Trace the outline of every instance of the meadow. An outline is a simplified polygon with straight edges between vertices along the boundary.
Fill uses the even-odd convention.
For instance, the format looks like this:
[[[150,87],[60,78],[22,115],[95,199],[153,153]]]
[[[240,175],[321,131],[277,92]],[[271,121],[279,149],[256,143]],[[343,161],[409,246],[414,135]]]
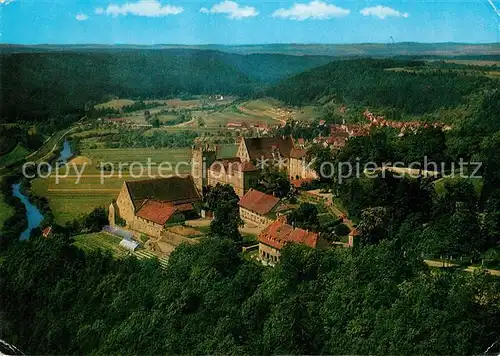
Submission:
[[[125,180],[131,180],[150,179],[146,166],[148,158],[153,162],[170,162],[174,167],[179,162],[190,163],[191,153],[190,148],[182,149],[157,149],[129,148],[125,149],[82,149],[82,156],[91,159],[92,165],[86,166],[79,182],[76,171],[71,166],[65,178],[66,169],[61,167],[58,171],[59,179],[55,172],[48,178],[37,178],[32,181],[32,190],[34,194],[47,198],[57,222],[61,224],[88,213],[97,207],[107,208],[114,198],[115,200]],[[138,162],[145,166],[142,177],[138,168],[130,170],[128,165],[123,167],[121,176],[118,170],[119,162],[126,163]],[[101,162],[110,162],[118,168],[113,172],[103,172],[102,177],[97,165]],[[179,168],[179,174],[186,174],[190,172],[190,167],[182,164]],[[154,177],[159,175],[157,167],[152,166],[151,173]],[[162,170],[162,174],[167,175],[175,173],[175,171]],[[83,169],[80,165],[77,170]]]
[[[121,257],[126,256],[128,252],[124,249],[119,246],[121,239],[118,237],[105,233],[93,233],[89,234],[85,234],[73,237],[74,241],[73,245],[81,249],[86,252],[90,252],[99,250],[108,251],[115,257]]]
[[[232,105],[221,110],[211,110],[195,111],[191,114],[196,118],[189,126],[195,127],[199,127],[198,119],[202,119],[206,127],[211,129],[225,127],[230,122],[243,122],[250,125],[276,125],[280,124],[292,115],[279,107],[279,103],[275,100],[261,99],[248,101],[240,104]]]
[[[22,161],[25,157],[29,155],[30,153],[23,145],[18,143],[14,148],[13,150],[6,154],[2,156],[0,156],[0,167],[2,167]]]

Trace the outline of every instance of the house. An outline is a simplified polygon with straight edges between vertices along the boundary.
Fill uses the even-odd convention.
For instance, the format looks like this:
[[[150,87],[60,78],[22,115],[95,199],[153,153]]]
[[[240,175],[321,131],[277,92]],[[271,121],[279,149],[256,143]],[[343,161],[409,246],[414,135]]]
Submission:
[[[278,214],[288,209],[286,205],[282,203],[280,199],[271,195],[259,191],[251,188],[240,200],[239,203],[240,217],[245,222],[255,224],[262,227],[266,226],[271,223],[276,219]]]
[[[275,265],[279,260],[281,253],[281,249],[287,244],[292,243],[296,243],[308,246],[312,248],[328,248],[328,243],[320,237],[318,233],[313,232],[299,228],[295,228],[291,225],[287,224],[283,219],[278,219],[266,227],[258,236],[259,246],[259,258],[264,264]]]
[[[318,177],[316,172],[307,162],[306,155],[307,151],[304,149],[292,148],[289,155],[288,169],[287,171],[289,176],[291,180],[308,179],[317,179]]]
[[[151,236],[158,237],[166,224],[184,221],[186,218],[198,216],[198,209],[201,202],[201,198],[197,189],[191,176],[183,177],[176,176],[167,178],[137,181],[125,181],[115,202],[112,203],[109,208],[109,224],[113,227],[119,221],[123,222],[127,229]]]
[[[238,130],[236,131],[243,130],[247,130],[248,128],[247,124],[243,122],[229,122],[226,124],[226,128],[229,130]]]
[[[52,227],[50,226],[42,230],[42,235],[44,238],[48,238],[51,234],[52,230]]]

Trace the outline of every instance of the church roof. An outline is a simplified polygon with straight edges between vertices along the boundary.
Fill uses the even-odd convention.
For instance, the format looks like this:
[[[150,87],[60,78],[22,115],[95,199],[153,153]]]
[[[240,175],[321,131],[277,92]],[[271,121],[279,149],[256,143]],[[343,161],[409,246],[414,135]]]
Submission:
[[[312,248],[316,248],[318,244],[319,236],[317,233],[312,232],[298,228],[293,229],[293,226],[287,224],[282,221],[277,220],[265,228],[259,235],[259,242],[260,242],[280,250],[285,244],[293,242],[306,245]]]
[[[288,158],[292,149],[294,146],[293,141],[291,137],[285,136],[287,137],[271,137],[249,138],[244,138],[245,145],[248,151],[251,160],[255,160],[263,158],[272,158],[275,151],[278,150],[280,154],[284,157]]]
[[[256,213],[263,215],[270,213],[273,209],[281,200],[271,195],[266,194],[252,188],[241,198],[239,202],[239,206]]]
[[[148,199],[163,202],[186,203],[201,200],[200,195],[191,176],[184,177],[174,176],[166,178],[146,180],[136,181],[126,181],[125,183],[131,198],[136,208],[139,208]]]
[[[251,162],[245,161],[243,162],[237,157],[227,159],[214,161],[210,167],[210,170],[214,172],[220,172],[224,167],[224,171],[227,173],[239,171],[244,172],[257,171],[258,169]]]

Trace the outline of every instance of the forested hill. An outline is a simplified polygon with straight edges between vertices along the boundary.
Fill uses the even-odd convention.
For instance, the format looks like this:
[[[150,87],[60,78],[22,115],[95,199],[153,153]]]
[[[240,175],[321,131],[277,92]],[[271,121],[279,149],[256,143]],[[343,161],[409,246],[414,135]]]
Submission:
[[[106,96],[113,96],[146,99],[162,98],[184,94],[223,94],[246,95],[261,89],[265,85],[331,61],[331,57],[311,56],[301,57],[269,54],[241,55],[212,51],[205,51],[178,49],[168,50],[144,50],[123,49],[119,50],[102,50],[26,53],[5,53],[0,55],[1,73],[1,88],[0,117],[11,119],[41,119],[52,116],[82,111],[88,101],[100,101]]]
[[[325,65],[297,75],[283,81],[269,90],[268,94],[293,105],[309,104],[322,99],[334,98],[340,101],[382,108],[383,107],[393,108],[407,114],[422,114],[435,111],[441,108],[453,107],[464,103],[470,94],[481,91],[486,88],[497,88],[499,84],[498,80],[489,78],[466,71],[455,71],[451,65],[442,64],[434,66],[420,61],[384,59],[360,59],[347,61],[334,61]]]
[[[122,44],[111,45],[87,44],[60,45],[54,44],[28,45],[0,44],[0,52],[6,53],[21,52],[66,51],[135,49],[142,50],[148,49],[153,50],[178,49],[209,50],[240,54],[267,53],[293,55],[319,55],[343,57],[365,57],[422,56],[441,57],[484,56],[500,55],[500,43],[485,43],[481,44],[467,43],[429,43],[403,42],[393,43],[389,38],[387,43],[330,44],[326,43],[312,43],[308,44],[294,43],[264,44],[234,45],[219,45],[215,44],[203,45],[182,45],[168,44],[146,45]]]

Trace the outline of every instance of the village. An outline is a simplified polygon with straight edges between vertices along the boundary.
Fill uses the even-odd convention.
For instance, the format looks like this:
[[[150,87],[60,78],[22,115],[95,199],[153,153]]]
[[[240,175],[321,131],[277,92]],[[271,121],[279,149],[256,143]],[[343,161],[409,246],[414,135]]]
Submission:
[[[232,120],[228,116],[222,129],[234,136],[237,144],[231,145],[218,144],[199,136],[194,139],[189,158],[190,168],[181,174],[166,178],[117,181],[121,186],[107,208],[109,224],[92,240],[77,237],[77,245],[81,242],[97,246],[110,244],[122,255],[128,252],[140,258],[157,257],[164,266],[170,254],[182,243],[194,244],[209,235],[214,214],[205,203],[206,195],[209,189],[218,185],[229,185],[238,197],[239,217],[243,223],[239,230],[245,241],[241,251],[266,265],[275,265],[279,260],[281,249],[290,242],[320,249],[354,247],[358,233],[354,224],[348,217],[346,209],[336,205],[333,193],[319,189],[314,183],[319,177],[308,161],[308,149],[316,145],[335,152],[341,150],[350,138],[369,135],[373,127],[391,127],[399,131],[399,136],[416,132],[421,127],[429,125],[418,121],[404,122],[389,121],[366,110],[361,115],[367,123],[328,123],[324,120],[294,121],[294,111],[281,107],[269,107],[265,112],[275,120],[273,124],[249,120]],[[341,235],[326,236],[321,232],[301,228],[288,221],[287,216],[305,202],[317,206],[322,222],[335,221],[345,227]],[[279,197],[259,191],[265,164],[280,172],[284,172],[294,198]],[[102,127],[117,127],[127,131],[146,129],[150,128],[147,118],[155,109],[144,111],[144,117],[132,113],[131,118],[106,117],[97,121]],[[319,134],[312,139],[296,138],[275,135],[279,130],[292,122],[299,123],[306,132],[319,129],[329,135]],[[69,162],[93,164],[88,157],[79,156]],[[197,107],[191,102],[178,101],[178,108]],[[245,104],[238,107],[241,112],[250,112],[251,105]],[[45,237],[51,233],[49,226],[42,232]],[[342,105],[338,110],[343,115],[348,109]],[[436,123],[432,125],[445,130],[450,128]],[[222,95],[214,99],[218,102],[225,99]],[[227,98],[229,105],[234,98]]]
[[[199,228],[208,228],[214,212],[205,209],[203,192],[217,185],[230,185],[239,198],[239,215],[244,223],[240,230],[254,237],[253,244],[243,247],[243,251],[250,254],[256,259],[264,264],[273,266],[279,261],[280,251],[287,243],[297,243],[313,248],[352,247],[358,233],[346,215],[334,206],[332,193],[321,193],[319,189],[299,191],[303,184],[309,183],[318,178],[317,174],[305,161],[306,149],[298,146],[291,137],[262,137],[258,138],[241,138],[235,157],[219,158],[218,147],[192,147],[192,171],[185,175],[151,180],[125,181],[118,196],[109,207],[109,227],[104,231],[124,238],[120,245],[132,252],[142,248],[162,258],[166,258],[180,243],[196,243],[201,237],[194,238],[189,234]],[[287,223],[287,216],[293,209],[287,201],[255,189],[262,171],[257,165],[264,160],[287,163],[282,168],[286,173],[292,187],[311,202],[317,202],[335,213],[324,214],[333,219],[339,219],[350,228],[343,241],[326,241],[320,233],[299,228]]]

